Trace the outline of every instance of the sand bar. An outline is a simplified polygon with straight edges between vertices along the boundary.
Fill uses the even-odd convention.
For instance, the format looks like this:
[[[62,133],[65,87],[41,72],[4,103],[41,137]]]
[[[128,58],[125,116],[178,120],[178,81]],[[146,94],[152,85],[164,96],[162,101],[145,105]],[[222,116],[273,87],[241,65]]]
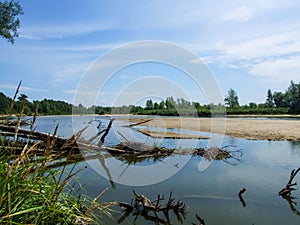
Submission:
[[[162,117],[158,117],[140,125],[152,127],[173,128],[177,128],[187,130],[219,133],[223,133],[229,136],[248,139],[255,140],[277,140],[300,141],[300,120],[274,119],[250,119],[228,118],[198,118]],[[130,124],[137,123],[150,119],[140,118],[133,118],[125,119]]]
[[[206,136],[196,135],[180,133],[172,132],[155,131],[151,130],[145,130],[141,129],[143,130],[137,130],[140,132],[148,136],[155,138],[161,138],[178,139],[210,139]]]

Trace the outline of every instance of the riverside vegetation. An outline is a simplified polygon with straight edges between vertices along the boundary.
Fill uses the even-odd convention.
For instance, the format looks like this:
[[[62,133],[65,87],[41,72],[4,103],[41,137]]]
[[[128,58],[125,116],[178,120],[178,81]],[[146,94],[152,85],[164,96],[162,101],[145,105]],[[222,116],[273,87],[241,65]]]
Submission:
[[[60,159],[54,144],[56,130],[52,136],[49,134],[42,144],[39,142],[34,142],[30,139],[30,135],[33,131],[37,113],[37,108],[31,122],[29,136],[26,138],[19,136],[19,127],[25,103],[23,98],[19,115],[14,127],[14,135],[9,134],[1,131],[0,138],[0,224],[85,224],[97,221],[99,220],[99,213],[94,213],[95,209],[105,213],[109,212],[106,206],[97,202],[105,192],[100,193],[98,197],[93,200],[86,196],[77,193],[80,189],[80,184],[75,180],[76,176],[82,169],[74,171],[75,163],[70,169],[63,166],[58,169],[52,169],[53,162],[59,163]],[[19,86],[14,97],[11,102],[7,112],[10,114],[14,106],[15,100],[20,86]],[[42,151],[44,154],[37,154]]]
[[[182,98],[176,100],[172,97],[169,97],[165,100],[157,102],[151,99],[147,99],[145,107],[130,105],[131,106],[107,107],[94,105],[88,108],[80,104],[76,106],[66,102],[57,100],[45,99],[41,101],[35,100],[31,102],[26,94],[21,94],[16,101],[13,108],[11,110],[12,113],[17,114],[20,110],[22,106],[22,102],[24,102],[24,115],[34,115],[34,109],[38,106],[40,115],[62,115],[81,114],[134,114],[141,115],[182,116],[210,116],[211,113],[218,114],[223,114],[225,110],[227,114],[231,115],[238,114],[273,115],[288,114],[300,114],[300,83],[295,83],[292,80],[288,88],[285,92],[273,92],[269,89],[267,92],[266,102],[258,104],[251,101],[248,105],[240,105],[236,91],[230,89],[225,97],[225,106],[220,104],[213,104],[203,105],[198,102],[190,102]],[[4,110],[9,108],[10,102],[13,100],[1,92],[0,93],[0,114],[6,114],[8,113]]]

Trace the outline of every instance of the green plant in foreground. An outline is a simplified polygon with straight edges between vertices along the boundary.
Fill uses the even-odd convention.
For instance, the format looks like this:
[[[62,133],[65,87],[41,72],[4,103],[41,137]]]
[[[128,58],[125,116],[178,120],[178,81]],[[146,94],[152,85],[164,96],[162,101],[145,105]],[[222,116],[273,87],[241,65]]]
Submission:
[[[78,195],[75,191],[75,185],[74,178],[81,170],[74,171],[75,163],[69,171],[64,167],[57,169],[50,169],[54,164],[64,160],[66,156],[59,153],[61,149],[54,149],[58,147],[55,136],[58,128],[58,125],[55,130],[53,136],[48,136],[47,140],[39,142],[32,142],[29,137],[25,140],[18,137],[19,128],[25,105],[26,98],[23,98],[21,108],[15,126],[14,138],[4,136],[0,132],[0,224],[64,224],[82,224],[95,223],[99,224],[99,214],[94,213],[95,210],[100,210],[101,212],[108,213],[107,207],[109,207],[111,203],[97,203],[106,190],[101,193],[92,201],[87,196]],[[10,115],[22,82],[20,82],[11,103],[7,114]],[[39,110],[37,105],[30,128],[30,132],[34,130],[34,124]],[[37,155],[42,152],[43,155]],[[71,150],[68,154],[72,154]]]
[[[6,154],[6,147],[10,148],[14,146],[3,146],[3,141],[0,147],[0,224],[85,224],[92,223],[97,219],[93,212],[96,208],[106,212],[105,206],[90,200],[86,197],[78,196],[74,193],[74,185],[72,188],[70,183],[73,179],[81,170],[72,173],[73,169],[67,173],[65,169],[50,169],[48,166],[52,161],[50,154],[42,157],[35,156],[35,145],[30,148],[25,147],[19,156]],[[97,200],[104,194],[102,192]]]

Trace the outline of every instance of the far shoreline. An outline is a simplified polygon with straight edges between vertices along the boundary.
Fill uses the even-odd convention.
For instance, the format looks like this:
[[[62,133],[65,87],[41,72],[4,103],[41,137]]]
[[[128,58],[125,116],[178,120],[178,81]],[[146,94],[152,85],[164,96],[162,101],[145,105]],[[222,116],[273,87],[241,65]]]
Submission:
[[[290,114],[273,114],[275,115],[269,114],[264,114],[260,115],[256,114],[244,114],[230,115],[230,114],[225,116],[228,118],[299,118],[300,120],[300,114],[294,114],[296,115]]]
[[[40,115],[43,116],[101,116],[121,117],[128,116],[138,116],[140,117],[145,116],[152,117],[150,116],[157,117],[168,118],[172,117],[177,118],[183,117],[181,118],[219,118],[219,117],[218,116],[212,117],[201,117],[179,116],[168,116],[156,115],[152,115],[144,114],[146,115],[140,114],[70,114],[68,115]],[[225,114],[225,116],[220,118],[300,118],[300,114],[295,115],[289,114],[277,114],[271,115],[265,114],[261,115],[257,114],[243,114],[231,115]]]
[[[197,116],[199,117],[185,116],[165,116],[161,115],[141,114],[54,114],[52,115],[38,115],[38,117],[42,117],[69,116],[104,116],[112,116],[120,117],[129,116],[138,116],[140,117],[145,116],[149,116],[167,118],[174,117],[174,118],[178,117],[187,118],[299,118],[300,120],[300,114],[225,114],[225,116],[220,117],[216,116],[212,117],[205,117]],[[2,114],[4,115],[0,115],[0,118],[5,118],[9,116],[19,116],[15,114],[10,115],[6,115]],[[31,117],[34,115],[24,115],[23,116]]]
[[[222,118],[198,118],[176,117],[173,118],[169,117],[164,117],[154,118],[150,120],[145,121],[145,118],[135,118],[134,117],[127,119],[122,119],[129,124],[139,124],[144,121],[143,126],[153,127],[170,128],[174,128],[195,131],[208,132],[212,132],[212,127],[220,126],[221,130],[215,129],[215,132],[229,136],[237,138],[241,138],[251,140],[258,140],[281,141],[300,141],[300,120],[296,119],[287,120],[286,117],[281,119],[258,119],[254,121],[250,119],[238,118],[230,118],[226,117]]]

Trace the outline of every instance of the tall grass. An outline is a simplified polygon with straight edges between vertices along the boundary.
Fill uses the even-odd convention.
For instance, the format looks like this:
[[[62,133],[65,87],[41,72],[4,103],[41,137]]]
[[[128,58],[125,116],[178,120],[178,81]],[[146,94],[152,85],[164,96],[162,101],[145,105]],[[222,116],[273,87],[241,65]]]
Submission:
[[[76,176],[81,170],[74,171],[75,163],[71,170],[64,167],[57,169],[52,169],[54,163],[60,160],[57,155],[57,148],[54,152],[55,146],[55,137],[49,135],[42,145],[40,142],[33,143],[30,139],[24,140],[18,138],[18,124],[17,122],[15,137],[7,137],[0,134],[0,224],[81,224],[100,223],[99,214],[94,213],[95,209],[108,214],[107,204],[100,204],[96,201],[105,193],[103,191],[97,198],[92,201],[86,196],[78,195],[75,190],[76,182]],[[41,157],[40,152],[45,152]],[[19,121],[21,116],[18,116]],[[31,129],[34,129],[32,124]]]
[[[91,200],[86,196],[78,195],[75,189],[76,184],[75,177],[81,170],[74,171],[75,163],[71,170],[66,170],[66,166],[58,169],[52,169],[52,166],[55,161],[60,160],[55,149],[57,126],[54,132],[53,136],[48,135],[48,139],[42,142],[32,142],[29,137],[26,141],[18,137],[18,133],[22,115],[23,113],[24,105],[23,103],[16,122],[14,137],[7,137],[0,131],[0,224],[12,224],[16,225],[23,224],[88,224],[93,223],[100,224],[99,213],[93,213],[97,210],[105,213],[109,213],[107,203],[99,204],[98,201],[106,191],[101,192],[97,198]],[[20,82],[13,99],[8,110],[8,115],[10,115],[21,84]],[[38,111],[37,107],[30,127],[31,133],[34,129],[34,125]],[[41,151],[45,154],[40,155]]]
[[[13,149],[13,142],[1,140],[0,148],[0,224],[83,224],[94,223],[98,218],[93,213],[93,209],[108,210],[96,201],[92,201],[85,197],[76,195],[74,187],[69,184],[81,170],[66,172],[65,168],[57,169],[51,169],[48,167],[52,162],[51,154],[40,157],[36,156],[35,144],[30,148],[25,146],[20,155],[6,154]],[[10,147],[8,143],[12,143]]]

